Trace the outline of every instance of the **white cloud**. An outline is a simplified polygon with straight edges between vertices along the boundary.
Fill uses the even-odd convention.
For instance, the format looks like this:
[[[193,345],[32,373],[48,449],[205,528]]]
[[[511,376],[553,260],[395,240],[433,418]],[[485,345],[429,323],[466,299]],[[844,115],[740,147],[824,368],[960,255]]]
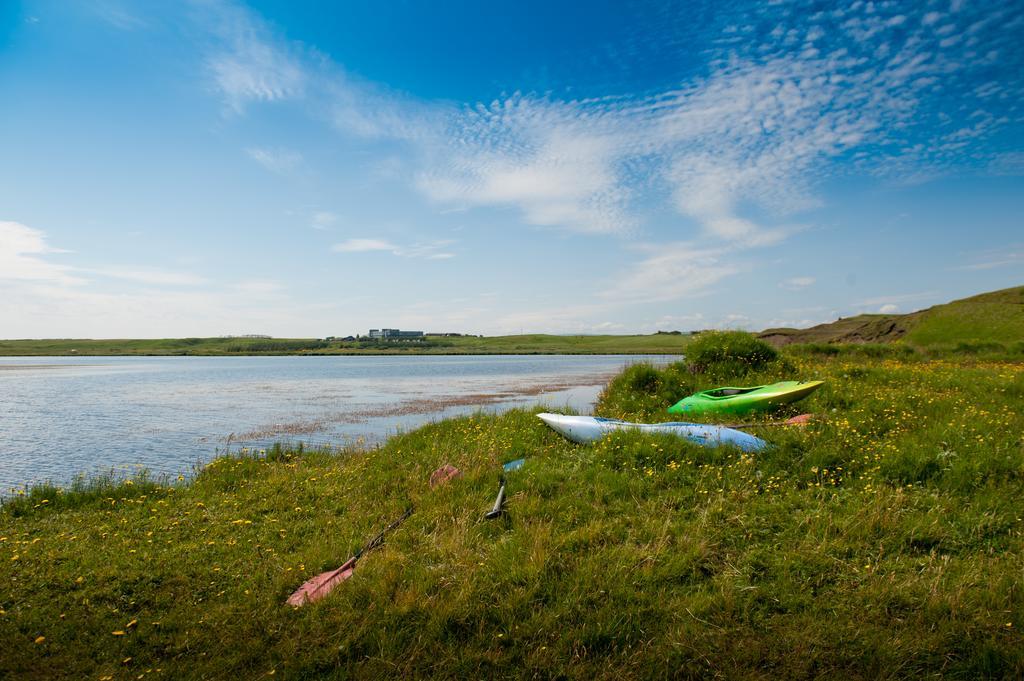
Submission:
[[[209,283],[209,279],[187,272],[179,272],[153,268],[123,267],[108,267],[97,269],[78,269],[77,271],[109,278],[121,279],[145,284],[162,286],[166,285],[175,286],[195,286]]]
[[[216,37],[218,45],[207,58],[206,63],[215,84],[232,112],[241,113],[250,101],[271,102],[300,96],[304,93],[307,77],[300,58],[289,45],[277,39],[263,23],[246,9],[227,3],[203,3],[204,13],[201,24]]]
[[[111,25],[123,31],[133,31],[145,28],[149,25],[147,21],[121,7],[110,1],[97,3],[92,6],[92,10],[105,21]]]
[[[813,285],[817,280],[813,277],[802,276],[804,277],[795,277],[787,279],[779,283],[779,287],[789,290],[801,290]]]
[[[1010,266],[1015,266],[1024,265],[1024,252],[1012,250],[1012,246],[1006,250],[994,251],[990,251],[979,254],[974,258],[976,261],[968,264],[951,268],[952,270],[969,271],[977,271],[993,269]]]
[[[934,291],[925,292],[893,295],[876,297],[863,300],[854,304],[854,307],[861,308],[872,308],[880,305],[883,306],[917,302],[928,300],[934,300],[939,294]]]
[[[742,328],[748,325],[751,320],[749,316],[736,313],[732,313],[726,315],[716,327],[733,328]]]
[[[454,258],[455,254],[443,249],[455,242],[451,240],[441,240],[404,246],[397,245],[385,240],[370,238],[353,238],[333,245],[331,250],[340,253],[355,253],[379,251],[387,252],[400,257],[439,260]]]
[[[893,314],[899,312],[899,306],[895,304],[889,304],[882,305],[877,312],[884,314]]]
[[[1012,152],[1005,152],[995,155],[990,162],[988,170],[993,174],[1007,176],[1024,176],[1024,151],[1014,151]]]
[[[269,171],[281,174],[285,174],[293,171],[299,167],[303,159],[301,153],[285,149],[249,148],[245,150],[247,155]]]
[[[314,213],[311,220],[311,227],[314,229],[324,231],[330,229],[332,225],[336,223],[338,219],[337,215],[328,211],[319,211]]]
[[[296,329],[309,328],[309,319],[323,319],[325,306],[288,299],[278,283],[267,280],[247,280],[219,287],[197,275],[146,267],[119,266],[84,268],[51,262],[52,256],[68,252],[49,246],[44,232],[13,221],[0,221],[0,317],[3,333],[36,338],[77,336],[99,338],[134,337],[171,337],[245,332],[296,333]],[[113,291],[96,287],[99,277],[144,284],[140,286],[129,285]]]
[[[686,243],[643,246],[650,255],[634,265],[617,279],[613,285],[601,293],[601,298],[616,302],[662,302],[705,294],[712,285],[739,271],[737,267],[721,262],[725,249],[702,249]]]
[[[450,129],[452,148],[465,150],[456,154],[447,153],[417,177],[417,186],[427,196],[437,201],[461,206],[478,205],[512,206],[520,209],[527,223],[540,226],[558,226],[585,233],[614,233],[628,230],[634,223],[624,212],[630,191],[623,185],[617,165],[622,156],[621,143],[615,122],[604,116],[587,117],[577,105],[537,100],[517,95],[507,100],[476,108],[453,120]]]
[[[51,262],[39,256],[65,252],[51,247],[47,244],[45,234],[41,231],[13,221],[0,221],[0,281],[29,281],[55,284],[65,286],[86,283],[79,277],[75,276],[73,268]]]
[[[230,284],[229,289],[249,296],[276,296],[284,291],[284,286],[279,282],[275,280],[255,279],[248,279]]]
[[[238,333],[299,334],[310,327],[310,319],[325,319],[325,309],[321,306],[287,298],[275,293],[232,288],[194,290],[127,289],[113,293],[94,291],[88,288],[35,283],[18,287],[16,296],[0,296],[0,317],[5,320],[5,328],[16,328],[20,337],[57,338],[70,336],[89,338],[207,336]]]
[[[362,238],[352,238],[332,246],[332,251],[342,253],[347,253],[377,251],[392,251],[396,250],[396,246],[386,241],[376,239]]]
[[[859,4],[812,16],[780,4],[757,9],[777,28],[768,36],[744,24],[732,27],[744,40],[711,52],[707,77],[645,97],[568,100],[519,93],[491,102],[457,107],[447,103],[424,102],[353,76],[321,53],[286,42],[244,8],[213,3],[215,46],[210,57],[220,92],[235,110],[247,101],[309,96],[312,109],[345,135],[409,143],[399,178],[409,177],[424,195],[448,208],[487,206],[516,208],[526,224],[597,234],[633,233],[643,225],[633,203],[644,197],[668,197],[677,212],[695,222],[704,236],[726,243],[752,246],[776,243],[794,232],[779,219],[822,205],[814,187],[829,174],[825,160],[847,154],[860,170],[897,177],[903,182],[932,180],[968,157],[970,146],[995,134],[1006,122],[971,128],[971,138],[934,144],[914,126],[928,117],[923,102],[935,89],[973,82],[971,72],[980,61],[967,56],[967,47],[935,33],[932,27],[941,17],[934,12],[896,13],[890,8]],[[680,239],[693,235],[690,225],[682,223]],[[970,18],[954,19],[962,33]],[[985,34],[995,49],[1001,40]]]
[[[652,332],[660,330],[678,330],[682,331],[689,330],[699,330],[706,321],[702,313],[698,312],[690,315],[664,315],[660,317],[652,324],[645,325],[644,330],[648,332]]]

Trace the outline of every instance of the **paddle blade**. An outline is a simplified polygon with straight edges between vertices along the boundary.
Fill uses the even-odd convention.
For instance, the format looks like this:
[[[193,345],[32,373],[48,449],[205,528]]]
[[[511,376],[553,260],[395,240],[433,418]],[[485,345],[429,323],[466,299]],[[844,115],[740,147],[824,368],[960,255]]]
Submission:
[[[461,476],[461,471],[455,467],[447,463],[446,464],[433,472],[430,477],[430,486],[432,489],[444,484],[453,478]]]
[[[293,593],[288,597],[286,604],[299,607],[307,603],[314,602],[324,597],[339,584],[352,576],[357,558],[353,557],[337,569],[325,572],[315,576],[305,582]]]
[[[813,419],[813,415],[809,413],[796,416],[786,420],[785,425],[805,425]]]
[[[525,458],[521,458],[516,460],[508,462],[503,465],[503,471],[508,472],[514,471],[520,469],[525,463]]]

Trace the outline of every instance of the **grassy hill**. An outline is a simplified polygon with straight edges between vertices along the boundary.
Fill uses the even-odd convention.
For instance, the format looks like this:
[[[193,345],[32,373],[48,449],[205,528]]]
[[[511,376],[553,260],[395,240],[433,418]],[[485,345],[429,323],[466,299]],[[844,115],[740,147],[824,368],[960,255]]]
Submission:
[[[949,344],[967,341],[1010,343],[1024,340],[1024,287],[1016,287],[970,297],[908,315],[912,319],[906,340],[917,345]]]
[[[455,337],[428,336],[424,341],[412,342],[328,341],[317,339],[245,338],[122,339],[118,340],[59,339],[53,340],[0,340],[0,356],[40,356],[183,355],[328,354],[658,354],[678,354],[689,339],[688,335],[662,333],[646,335],[585,335],[567,336],[538,334],[484,337],[467,336]]]
[[[807,428],[755,428],[774,448],[752,455],[626,432],[589,447],[570,444],[525,411],[467,417],[429,425],[370,451],[238,451],[207,466],[194,481],[103,480],[64,490],[41,486],[0,506],[0,678],[184,679],[513,678],[607,679],[1020,678],[1024,675],[1024,534],[1019,501],[1023,495],[1024,364],[976,361],[791,356],[741,380],[754,384],[795,377],[827,380],[800,408],[820,415]],[[680,395],[702,386],[700,377],[674,366],[631,368],[610,385],[597,410],[610,416],[669,419],[660,390]],[[412,503],[415,512],[379,549],[361,557],[353,577],[319,603],[294,610],[283,601],[306,578],[340,564]],[[500,463],[521,457],[527,465],[509,476],[508,514],[499,520],[482,519],[495,497]],[[462,477],[431,491],[429,473],[448,461],[462,470]]]
[[[998,345],[1007,346],[1024,340],[1024,287],[1016,287],[982,294],[902,315],[864,314],[804,329],[780,328],[768,329],[760,333],[759,337],[777,346],[799,343],[874,343],[900,341],[919,347],[942,347]]]

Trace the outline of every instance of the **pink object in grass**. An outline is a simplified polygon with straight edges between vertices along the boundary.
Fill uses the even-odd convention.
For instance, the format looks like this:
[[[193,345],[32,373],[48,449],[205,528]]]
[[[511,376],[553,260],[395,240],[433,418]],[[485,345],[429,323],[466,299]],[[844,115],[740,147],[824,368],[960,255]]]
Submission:
[[[808,413],[792,417],[786,421],[786,425],[805,425],[813,419],[813,415]]]
[[[461,471],[455,467],[447,463],[432,473],[430,477],[430,484],[431,488],[435,488],[438,486],[446,483],[453,478],[461,476]]]
[[[349,578],[353,573],[357,557],[352,557],[339,568],[319,574],[306,581],[287,599],[286,604],[297,607],[319,600],[325,596],[339,584]]]

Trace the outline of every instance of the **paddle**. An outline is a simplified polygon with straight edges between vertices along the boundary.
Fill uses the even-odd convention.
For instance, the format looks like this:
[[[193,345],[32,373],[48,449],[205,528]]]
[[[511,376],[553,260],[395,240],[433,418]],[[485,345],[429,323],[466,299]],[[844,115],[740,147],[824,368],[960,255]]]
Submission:
[[[506,488],[506,480],[505,473],[517,470],[524,465],[525,459],[521,458],[507,463],[503,465],[498,494],[494,504],[492,510],[485,514],[485,519],[493,519],[498,517],[503,514]]]
[[[410,505],[402,515],[387,526],[346,562],[337,569],[324,572],[313,577],[305,582],[287,599],[286,603],[297,607],[321,599],[339,584],[352,576],[358,560],[361,556],[382,544],[386,534],[396,528],[412,514],[414,506]],[[446,463],[440,468],[433,472],[430,478],[431,489],[447,484],[451,480],[462,475],[460,470]]]
[[[765,422],[756,422],[737,424],[727,424],[723,427],[734,428],[744,428],[766,426],[803,426],[813,419],[813,414],[808,413],[792,417],[783,421]]]
[[[386,534],[397,527],[413,513],[413,507],[409,506],[401,516],[388,525],[347,561],[337,569],[328,571],[315,576],[305,582],[287,599],[286,603],[297,607],[319,600],[325,596],[339,584],[352,576],[359,558],[382,544]]]

